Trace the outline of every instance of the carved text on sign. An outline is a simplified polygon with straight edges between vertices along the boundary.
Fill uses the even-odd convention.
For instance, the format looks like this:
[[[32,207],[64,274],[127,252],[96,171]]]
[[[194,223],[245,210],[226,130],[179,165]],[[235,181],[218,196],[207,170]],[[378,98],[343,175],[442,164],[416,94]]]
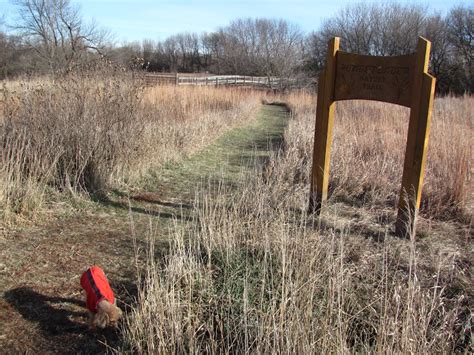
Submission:
[[[336,60],[336,75],[334,96],[334,100],[363,99],[380,101],[398,104],[409,107],[411,106],[411,93],[415,60],[415,56],[411,55],[394,57],[380,57],[357,55],[350,53],[338,52]]]

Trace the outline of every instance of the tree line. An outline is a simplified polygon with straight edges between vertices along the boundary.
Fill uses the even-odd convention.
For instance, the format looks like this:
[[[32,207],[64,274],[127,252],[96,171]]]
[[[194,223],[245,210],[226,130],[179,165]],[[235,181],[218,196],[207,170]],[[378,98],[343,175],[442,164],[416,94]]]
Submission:
[[[45,73],[69,70],[90,60],[105,59],[123,68],[134,68],[154,72],[207,72],[217,74],[231,74],[280,77],[285,78],[297,76],[316,76],[324,65],[325,55],[328,40],[335,36],[341,37],[341,49],[362,54],[388,56],[407,54],[415,51],[418,36],[423,36],[432,42],[430,72],[437,77],[437,90],[441,93],[472,93],[474,88],[473,67],[474,6],[457,5],[445,14],[429,11],[426,6],[376,3],[372,4],[363,3],[351,4],[323,22],[318,30],[305,34],[298,25],[282,19],[237,19],[226,26],[209,33],[180,33],[161,40],[146,40],[118,45],[111,42],[109,34],[94,23],[85,24],[79,10],[71,0],[15,0],[19,18],[9,31],[0,31],[0,79],[27,73]]]

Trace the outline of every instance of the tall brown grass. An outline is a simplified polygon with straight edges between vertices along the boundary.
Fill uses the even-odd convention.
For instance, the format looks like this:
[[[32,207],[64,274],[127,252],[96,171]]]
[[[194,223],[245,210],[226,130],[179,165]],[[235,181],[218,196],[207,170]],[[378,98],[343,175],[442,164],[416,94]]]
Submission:
[[[408,124],[409,109],[394,105],[364,101],[336,102],[334,137],[331,164],[331,174],[330,189],[334,197],[350,198],[370,204],[389,205],[394,206],[400,190]],[[460,98],[450,97],[436,98],[433,112],[426,171],[422,199],[421,212],[428,217],[436,217],[470,219],[474,200],[474,186],[472,182],[472,149],[471,138],[474,133],[474,111],[472,110],[473,98],[469,96]],[[312,151],[316,101],[315,95],[302,92],[289,95],[280,99],[289,103],[294,113],[294,119],[289,125],[287,141],[304,156],[304,164],[299,166],[301,183],[308,184],[309,170]]]
[[[241,181],[237,190],[228,191],[224,186],[203,189],[195,202],[195,219],[184,227],[176,225],[172,230],[170,254],[160,260],[156,260],[155,245],[156,231],[150,230],[149,247],[144,255],[137,253],[146,263],[145,270],[137,269],[138,296],[136,304],[127,315],[123,329],[124,341],[123,350],[141,353],[323,353],[436,353],[469,352],[472,348],[472,323],[473,291],[470,273],[472,250],[468,235],[457,229],[427,231],[428,238],[404,240],[390,236],[389,227],[395,219],[393,211],[377,217],[376,209],[391,210],[398,191],[408,115],[407,110],[374,103],[341,103],[337,113],[331,189],[334,195],[360,203],[366,207],[344,208],[335,203],[318,219],[306,214],[314,121],[314,96],[301,93],[285,97],[293,107],[293,116],[286,133],[285,150],[274,153],[266,167],[257,167],[254,173]],[[463,151],[469,143],[463,140],[470,136],[472,113],[470,98],[438,100],[433,119],[431,154],[438,154],[429,165],[424,210],[426,216],[454,217],[467,200],[466,189],[460,201],[450,192],[456,178],[467,189],[470,177],[451,170],[450,159],[457,159],[465,165]],[[464,128],[449,136],[437,130],[454,121]],[[430,201],[442,202],[446,191],[453,204],[433,205]],[[446,184],[440,183],[442,178],[451,180]],[[364,219],[362,228],[356,219]],[[452,142],[453,136],[462,140]]]
[[[305,208],[308,192],[284,179],[294,167],[295,151],[283,158],[273,157],[273,175],[269,178],[257,170],[252,178],[242,182],[240,190],[231,192],[222,188],[202,194],[195,203],[195,219],[186,229],[175,227],[171,236],[172,244],[169,254],[162,260],[156,260],[154,233],[150,234],[145,271],[138,270],[138,301],[127,316],[123,330],[124,350],[139,353],[299,353],[303,354],[364,352],[379,353],[443,353],[468,350],[470,344],[471,315],[469,309],[469,281],[460,281],[465,270],[460,264],[460,246],[453,252],[443,247],[426,256],[420,253],[414,239],[406,241],[381,235],[381,242],[376,242],[353,229],[345,216],[332,211],[323,218],[338,220],[337,227],[328,228],[302,213],[295,212],[295,207]]]
[[[256,92],[232,88],[220,89],[212,87],[192,87],[158,86],[151,88],[147,88],[144,93],[144,108],[149,117],[146,129],[142,138],[144,151],[135,171],[141,176],[146,170],[166,162],[176,162],[210,144],[228,130],[243,124],[256,117],[255,113],[260,103],[260,94]]]
[[[225,131],[252,118],[252,113],[258,103],[257,96],[245,91],[227,90],[162,87],[154,89],[143,88],[129,74],[92,71],[49,80],[19,82],[3,87],[2,112],[0,123],[0,210],[3,216],[20,213],[33,213],[40,210],[48,191],[86,192],[103,195],[112,184],[123,183],[131,184],[147,170],[170,160],[178,160],[210,143]]]

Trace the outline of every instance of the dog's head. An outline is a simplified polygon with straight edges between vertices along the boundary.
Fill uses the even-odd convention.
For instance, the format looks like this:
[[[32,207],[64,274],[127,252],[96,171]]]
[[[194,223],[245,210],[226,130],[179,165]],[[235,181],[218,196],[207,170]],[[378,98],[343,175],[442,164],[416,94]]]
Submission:
[[[118,322],[122,315],[121,309],[114,304],[112,304],[105,300],[102,300],[97,307],[97,313],[94,315],[93,324],[94,327],[104,328],[108,326],[115,327],[117,326]]]

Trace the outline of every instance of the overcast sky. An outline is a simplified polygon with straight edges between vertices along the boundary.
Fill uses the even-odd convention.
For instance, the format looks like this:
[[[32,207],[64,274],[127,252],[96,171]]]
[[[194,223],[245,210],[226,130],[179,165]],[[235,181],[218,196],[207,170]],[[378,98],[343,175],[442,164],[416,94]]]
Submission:
[[[233,19],[247,17],[283,18],[297,24],[306,32],[317,30],[323,20],[334,15],[339,9],[357,1],[351,0],[188,0],[83,0],[74,2],[80,5],[84,18],[90,20],[94,19],[97,23],[111,31],[118,42],[148,39],[163,39],[173,34],[181,32],[208,32],[214,30],[220,26],[225,26]],[[429,0],[429,9],[445,13],[453,6],[462,3],[472,5],[473,1],[435,0]],[[0,0],[0,15],[9,23],[13,23],[15,16],[15,8],[12,4],[12,0]],[[405,0],[398,0],[403,4],[427,4],[427,1]]]

